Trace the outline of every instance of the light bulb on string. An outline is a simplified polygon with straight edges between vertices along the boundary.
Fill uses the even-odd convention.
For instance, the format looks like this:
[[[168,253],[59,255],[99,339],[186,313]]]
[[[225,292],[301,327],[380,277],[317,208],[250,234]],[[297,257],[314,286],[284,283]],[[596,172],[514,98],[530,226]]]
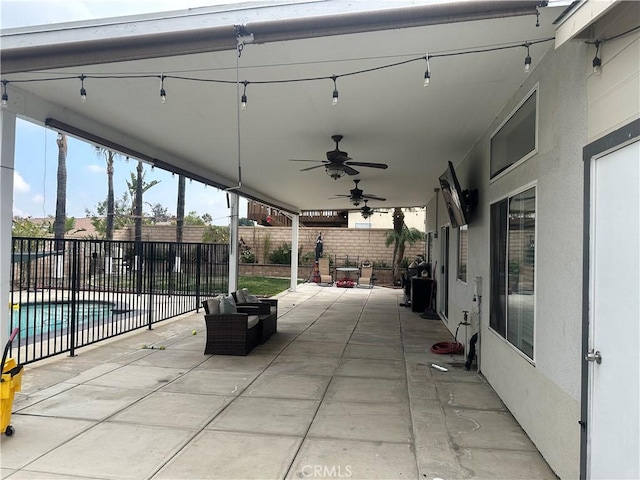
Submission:
[[[5,108],[8,104],[8,95],[6,90],[6,86],[8,82],[8,81],[3,79],[2,82],[2,89],[1,106]]]
[[[426,59],[427,67],[424,76],[424,82],[423,86],[427,88],[430,84],[430,79],[431,75],[430,68],[429,60],[429,56],[428,55],[424,58]]]
[[[86,78],[83,73],[79,78],[80,78],[81,82],[80,96],[83,103],[86,102],[87,98],[87,93],[85,88],[84,87],[84,79]]]
[[[531,58],[529,49],[530,45],[529,43],[526,43],[525,46],[527,50],[527,54],[525,58],[524,65],[524,70],[527,74],[530,70],[531,66]]]
[[[164,88],[164,80],[165,76],[163,75],[162,74],[160,78],[161,80],[161,84],[160,93],[161,103],[164,104],[165,104],[167,100],[166,97],[166,91]]]
[[[602,68],[602,63],[600,58],[599,57],[599,50],[601,42],[602,41],[596,40],[594,44],[595,44],[596,48],[596,52],[592,62],[593,70],[593,74],[598,77],[601,73]]]
[[[330,78],[332,78],[334,85],[334,89],[332,95],[332,106],[336,106],[338,105],[338,101],[339,93],[338,93],[336,81],[338,77],[334,75]]]
[[[246,89],[249,82],[245,80],[246,81],[241,82],[244,86],[243,94],[241,97],[241,110],[246,110],[247,108],[247,100]]]

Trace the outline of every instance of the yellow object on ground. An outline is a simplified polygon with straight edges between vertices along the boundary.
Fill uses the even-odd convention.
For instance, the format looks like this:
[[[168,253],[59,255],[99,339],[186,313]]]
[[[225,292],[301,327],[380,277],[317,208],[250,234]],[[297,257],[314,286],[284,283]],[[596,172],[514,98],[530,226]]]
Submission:
[[[0,433],[4,433],[8,436],[13,435],[14,430],[10,423],[14,397],[15,392],[20,391],[23,369],[22,365],[18,366],[13,358],[8,358],[5,363],[2,372],[2,381],[0,384]]]

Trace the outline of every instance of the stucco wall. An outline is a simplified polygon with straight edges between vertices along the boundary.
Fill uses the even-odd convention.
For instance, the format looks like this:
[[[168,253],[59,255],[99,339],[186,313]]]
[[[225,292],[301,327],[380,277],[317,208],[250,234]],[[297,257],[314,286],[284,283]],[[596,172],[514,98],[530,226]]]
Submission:
[[[472,324],[469,335],[478,329],[478,321],[481,317],[480,356],[481,370],[557,474],[563,478],[579,477],[580,359],[581,329],[583,171],[582,150],[587,138],[586,68],[591,62],[588,46],[575,40],[549,53],[526,79],[520,89],[491,125],[467,157],[461,161],[453,160],[462,188],[478,188],[480,205],[468,229],[469,249],[467,284],[456,280],[457,231],[452,230],[450,237],[449,328],[453,332],[462,318],[462,310],[472,311]],[[535,341],[534,362],[527,360],[499,335],[489,328],[489,211],[491,204],[530,185],[536,185],[536,258]],[[495,181],[489,182],[490,135],[537,84],[538,88],[538,153]],[[436,221],[436,200],[432,199],[428,206],[428,232],[447,223],[448,217],[440,196]],[[479,313],[473,303],[473,279],[478,276],[483,278],[482,305]],[[441,266],[441,234],[434,246],[434,253]]]

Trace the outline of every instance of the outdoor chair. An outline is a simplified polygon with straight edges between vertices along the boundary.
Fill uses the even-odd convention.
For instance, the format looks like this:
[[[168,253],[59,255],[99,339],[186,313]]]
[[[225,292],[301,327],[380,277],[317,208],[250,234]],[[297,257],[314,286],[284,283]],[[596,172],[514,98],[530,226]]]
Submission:
[[[320,277],[320,283],[325,283],[333,286],[333,279],[330,273],[329,258],[324,257],[319,259],[318,260],[318,269]]]
[[[373,267],[371,263],[367,261],[362,263],[360,271],[360,275],[358,279],[358,286],[360,287],[373,288]]]

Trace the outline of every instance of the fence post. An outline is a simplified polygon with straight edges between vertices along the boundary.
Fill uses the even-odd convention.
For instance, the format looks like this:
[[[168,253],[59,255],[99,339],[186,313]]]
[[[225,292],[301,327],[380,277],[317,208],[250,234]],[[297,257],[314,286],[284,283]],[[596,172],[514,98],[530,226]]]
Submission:
[[[199,307],[201,303],[200,296],[201,276],[202,244],[197,244],[196,249],[196,277],[195,281],[196,297],[196,303],[195,307],[197,312],[199,312]]]
[[[79,277],[78,242],[71,240],[72,250],[71,248],[72,258],[71,276],[69,285],[71,289],[71,316],[69,320],[70,334],[70,355],[71,357],[75,356],[77,325],[77,313],[76,309],[77,303],[77,292],[79,288]],[[64,242],[67,244],[68,240]]]
[[[147,262],[149,266],[148,270],[149,274],[148,285],[148,330],[152,330],[154,306],[154,284],[155,266],[154,243],[147,243],[148,251],[146,252]]]

